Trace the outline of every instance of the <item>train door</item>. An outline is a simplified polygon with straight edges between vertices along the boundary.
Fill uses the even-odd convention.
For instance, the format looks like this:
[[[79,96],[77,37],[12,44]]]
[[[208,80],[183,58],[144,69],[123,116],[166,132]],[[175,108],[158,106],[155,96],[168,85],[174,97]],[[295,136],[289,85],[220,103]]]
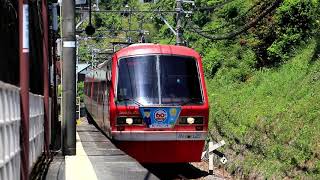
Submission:
[[[90,87],[91,91],[89,95],[90,99],[90,114],[93,115],[93,108],[94,110],[93,103],[94,87],[95,89],[94,85],[95,86],[93,79],[90,83],[91,85],[91,89]]]
[[[97,107],[96,103],[97,91],[98,85],[96,81],[95,80],[92,82],[92,86],[91,101],[91,114],[94,120],[96,121],[96,115]]]
[[[103,112],[104,126],[106,134],[110,137],[111,137],[111,133],[110,118],[110,110],[109,97],[111,81],[111,72],[112,62],[111,60],[107,63],[106,72],[106,79],[104,87],[103,102]]]
[[[86,108],[89,113],[91,113],[92,108],[91,107],[91,99],[92,87],[92,83],[89,79],[86,83],[87,89],[85,99]]]
[[[98,100],[99,96],[100,82],[98,81],[94,82],[96,83],[95,96],[95,100],[94,98],[95,102],[95,110],[94,114],[95,112],[95,117],[98,122],[99,120],[99,106],[98,102],[99,98]]]
[[[104,87],[103,86],[103,81],[100,81],[98,82],[99,86],[98,84],[97,99],[97,122],[99,126],[99,127],[103,127],[103,114],[102,116],[103,111],[102,98],[102,92]]]

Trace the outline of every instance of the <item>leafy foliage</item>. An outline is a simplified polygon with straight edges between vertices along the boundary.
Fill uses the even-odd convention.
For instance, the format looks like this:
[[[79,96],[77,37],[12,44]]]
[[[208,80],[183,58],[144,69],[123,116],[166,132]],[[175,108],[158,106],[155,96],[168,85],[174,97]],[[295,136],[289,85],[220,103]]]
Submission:
[[[278,9],[276,13],[275,18],[276,28],[275,26],[276,37],[275,41],[267,48],[268,54],[270,59],[277,61],[286,60],[290,55],[290,50],[294,49],[294,45],[298,45],[302,42],[306,41],[311,35],[315,26],[315,13],[316,7],[312,2],[308,0],[296,1],[289,0],[284,2],[284,4]]]
[[[225,40],[227,46],[233,47],[233,44],[240,43],[255,52],[256,59],[255,64],[256,68],[271,67],[279,65],[287,60],[297,47],[312,37],[318,25],[317,22],[318,17],[316,11],[320,8],[319,3],[315,1],[305,0],[298,1],[294,0],[285,0],[281,6],[258,23],[256,27],[250,29],[250,31],[233,40]],[[257,15],[269,4],[262,1],[242,1],[238,0],[227,4],[221,8],[216,10],[216,12],[211,14],[211,21],[209,21],[203,26],[203,30],[208,31],[207,33],[224,34],[240,27]],[[195,22],[202,16],[196,13]],[[213,47],[207,46],[208,49],[216,49]],[[211,1],[207,3],[211,3],[215,4],[216,2]],[[202,49],[202,51],[207,52],[207,50]],[[240,52],[240,54],[245,54],[245,52]],[[238,56],[238,54],[233,54],[233,56]]]
[[[298,177],[303,179],[320,178],[320,171],[318,163],[320,150],[318,146],[319,142],[320,133],[319,119],[320,95],[319,91],[320,87],[319,79],[320,75],[320,60],[310,66],[310,60],[314,54],[315,46],[315,42],[313,41],[296,52],[296,56],[279,69],[266,69],[262,71],[257,71],[244,83],[225,83],[225,81],[215,78],[211,80],[208,79],[209,92],[211,105],[211,127],[216,137],[223,136],[221,137],[228,140],[228,146],[225,151],[235,166],[242,169],[242,177],[250,178],[254,174],[271,178]],[[235,172],[235,167],[229,166],[230,172]]]
[[[77,85],[77,97],[80,97],[80,102],[84,102],[84,82],[78,82]]]

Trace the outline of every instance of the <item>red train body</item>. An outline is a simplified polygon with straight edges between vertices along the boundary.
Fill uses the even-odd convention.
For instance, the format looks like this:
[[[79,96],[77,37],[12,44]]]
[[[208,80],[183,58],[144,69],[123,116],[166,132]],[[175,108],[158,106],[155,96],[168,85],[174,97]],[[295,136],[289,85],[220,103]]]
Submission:
[[[88,115],[94,120],[97,124],[116,144],[121,149],[140,162],[147,163],[193,162],[201,160],[201,156],[207,134],[209,113],[208,99],[200,54],[189,48],[180,46],[143,44],[126,47],[114,54],[112,60],[105,62],[86,76],[85,85],[85,102]]]

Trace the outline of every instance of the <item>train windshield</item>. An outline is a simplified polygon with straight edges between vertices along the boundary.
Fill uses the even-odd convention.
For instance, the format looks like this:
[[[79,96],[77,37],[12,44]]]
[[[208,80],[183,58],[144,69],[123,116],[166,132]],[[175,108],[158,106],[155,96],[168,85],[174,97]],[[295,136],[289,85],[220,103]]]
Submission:
[[[180,56],[162,55],[154,56],[138,56],[119,59],[118,70],[117,103],[120,104],[135,104],[144,106],[149,105],[177,105],[198,104],[202,104],[203,100],[199,75],[198,68],[196,60],[191,57]]]

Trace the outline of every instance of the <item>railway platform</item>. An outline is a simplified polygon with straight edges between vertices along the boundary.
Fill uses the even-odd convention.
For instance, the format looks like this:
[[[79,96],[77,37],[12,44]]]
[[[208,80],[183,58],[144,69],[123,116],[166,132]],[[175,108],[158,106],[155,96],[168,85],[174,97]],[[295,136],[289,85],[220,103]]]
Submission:
[[[157,177],[146,169],[135,160],[113,145],[111,141],[107,138],[94,126],[87,123],[86,119],[81,119],[77,126],[76,143],[77,152],[75,156],[68,156],[56,155],[51,163],[47,173],[46,180],[97,180],[128,180],[147,179],[149,180],[158,179]]]

